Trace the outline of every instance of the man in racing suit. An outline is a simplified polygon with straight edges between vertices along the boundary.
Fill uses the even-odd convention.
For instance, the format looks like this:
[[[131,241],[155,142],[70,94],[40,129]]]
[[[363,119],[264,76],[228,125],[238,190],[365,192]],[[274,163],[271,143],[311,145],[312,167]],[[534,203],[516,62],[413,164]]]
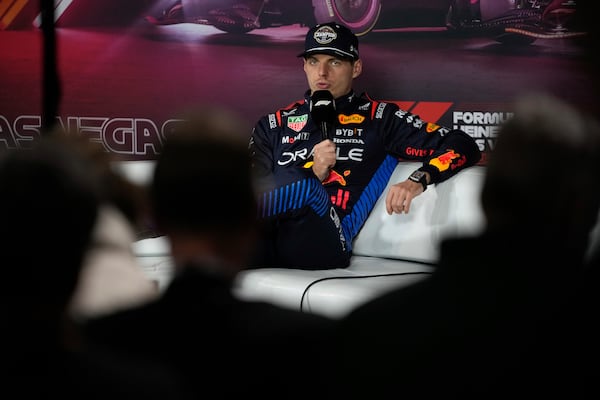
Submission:
[[[306,36],[304,52],[298,56],[304,58],[304,68],[310,88],[302,100],[260,118],[253,130],[250,141],[259,198],[259,217],[264,233],[262,245],[252,266],[264,266],[309,269],[343,268],[348,266],[352,250],[352,242],[385,188],[399,159],[423,161],[423,165],[404,181],[392,185],[386,196],[387,214],[409,212],[411,200],[425,190],[427,185],[441,182],[479,161],[481,154],[474,140],[465,133],[422,121],[419,117],[401,109],[395,103],[373,100],[365,94],[357,95],[352,88],[352,82],[362,72],[362,61],[359,57],[357,37],[347,28],[333,22],[311,27]],[[311,112],[314,92],[330,91],[334,103],[335,119],[332,130],[315,122]]]

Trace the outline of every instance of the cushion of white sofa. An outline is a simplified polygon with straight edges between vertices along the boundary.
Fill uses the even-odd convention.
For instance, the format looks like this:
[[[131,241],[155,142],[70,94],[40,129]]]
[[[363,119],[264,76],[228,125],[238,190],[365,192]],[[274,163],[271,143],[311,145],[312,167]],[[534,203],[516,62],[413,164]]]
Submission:
[[[166,256],[170,255],[171,248],[169,240],[166,236],[158,236],[156,237],[147,238],[136,241],[133,244],[133,250],[135,254],[139,257],[162,256]]]
[[[146,186],[150,184],[156,162],[153,160],[136,160],[134,161],[119,161],[114,163],[113,167],[115,171],[134,183],[141,186]]]
[[[472,234],[481,230],[484,225],[484,218],[480,205],[479,196],[484,174],[484,166],[473,166],[439,184],[429,186],[427,190],[413,200],[408,214],[398,214],[388,215],[385,208],[385,195],[387,188],[377,202],[369,217],[353,242],[353,254],[358,255],[405,259],[433,263],[437,262],[439,242],[445,237]],[[394,171],[388,186],[406,179],[421,164],[414,162],[400,162]]]
[[[342,269],[306,270],[279,268],[264,268],[241,271],[237,276],[234,295],[247,300],[260,300],[270,302],[288,308],[324,315],[333,318],[340,318],[358,305],[388,290],[402,286],[427,276],[434,268],[430,265],[418,262],[363,256],[353,256],[349,267]]]
[[[173,275],[173,262],[170,253],[170,241],[164,236],[149,238],[139,240],[133,243],[132,249],[136,257],[139,264],[149,278],[156,283],[161,291],[167,287],[171,280]]]

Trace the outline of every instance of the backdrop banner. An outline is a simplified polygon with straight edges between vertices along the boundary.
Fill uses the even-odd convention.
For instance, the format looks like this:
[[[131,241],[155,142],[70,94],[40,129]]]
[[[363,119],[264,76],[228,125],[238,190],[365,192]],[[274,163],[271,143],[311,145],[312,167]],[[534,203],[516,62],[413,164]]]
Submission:
[[[526,91],[548,91],[589,111],[597,108],[597,92],[591,81],[587,58],[586,33],[579,20],[576,1],[522,1],[528,6],[517,10],[511,3],[488,0],[355,1],[315,0],[296,1],[132,0],[55,0],[57,61],[60,88],[57,121],[61,126],[77,129],[125,160],[155,159],[172,123],[188,108],[213,103],[234,109],[247,121],[239,133],[249,135],[255,121],[262,115],[301,99],[307,87],[299,53],[303,50],[305,33],[312,24],[332,20],[345,23],[359,35],[363,74],[355,81],[355,91],[366,91],[372,98],[397,102],[404,108],[428,122],[463,129],[476,140],[485,157],[493,148],[498,128],[511,114],[510,104],[516,95]],[[0,149],[25,146],[40,133],[42,122],[42,39],[38,1],[10,0],[0,2]]]

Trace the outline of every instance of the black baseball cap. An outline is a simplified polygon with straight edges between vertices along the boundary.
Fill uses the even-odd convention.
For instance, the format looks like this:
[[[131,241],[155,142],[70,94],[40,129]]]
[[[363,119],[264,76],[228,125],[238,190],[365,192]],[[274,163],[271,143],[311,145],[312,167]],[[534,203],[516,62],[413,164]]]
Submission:
[[[328,54],[343,58],[354,60],[359,59],[358,44],[358,37],[348,28],[335,22],[331,22],[316,25],[307,32],[305,40],[305,51],[298,55],[298,57],[306,57],[312,54]]]

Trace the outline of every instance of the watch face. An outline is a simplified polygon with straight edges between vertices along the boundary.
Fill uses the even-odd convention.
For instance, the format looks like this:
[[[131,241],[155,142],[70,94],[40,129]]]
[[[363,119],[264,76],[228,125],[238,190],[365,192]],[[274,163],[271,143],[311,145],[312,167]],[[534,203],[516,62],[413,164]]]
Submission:
[[[418,182],[425,176],[425,172],[421,171],[417,170],[419,171],[415,171],[408,177],[412,180]]]

